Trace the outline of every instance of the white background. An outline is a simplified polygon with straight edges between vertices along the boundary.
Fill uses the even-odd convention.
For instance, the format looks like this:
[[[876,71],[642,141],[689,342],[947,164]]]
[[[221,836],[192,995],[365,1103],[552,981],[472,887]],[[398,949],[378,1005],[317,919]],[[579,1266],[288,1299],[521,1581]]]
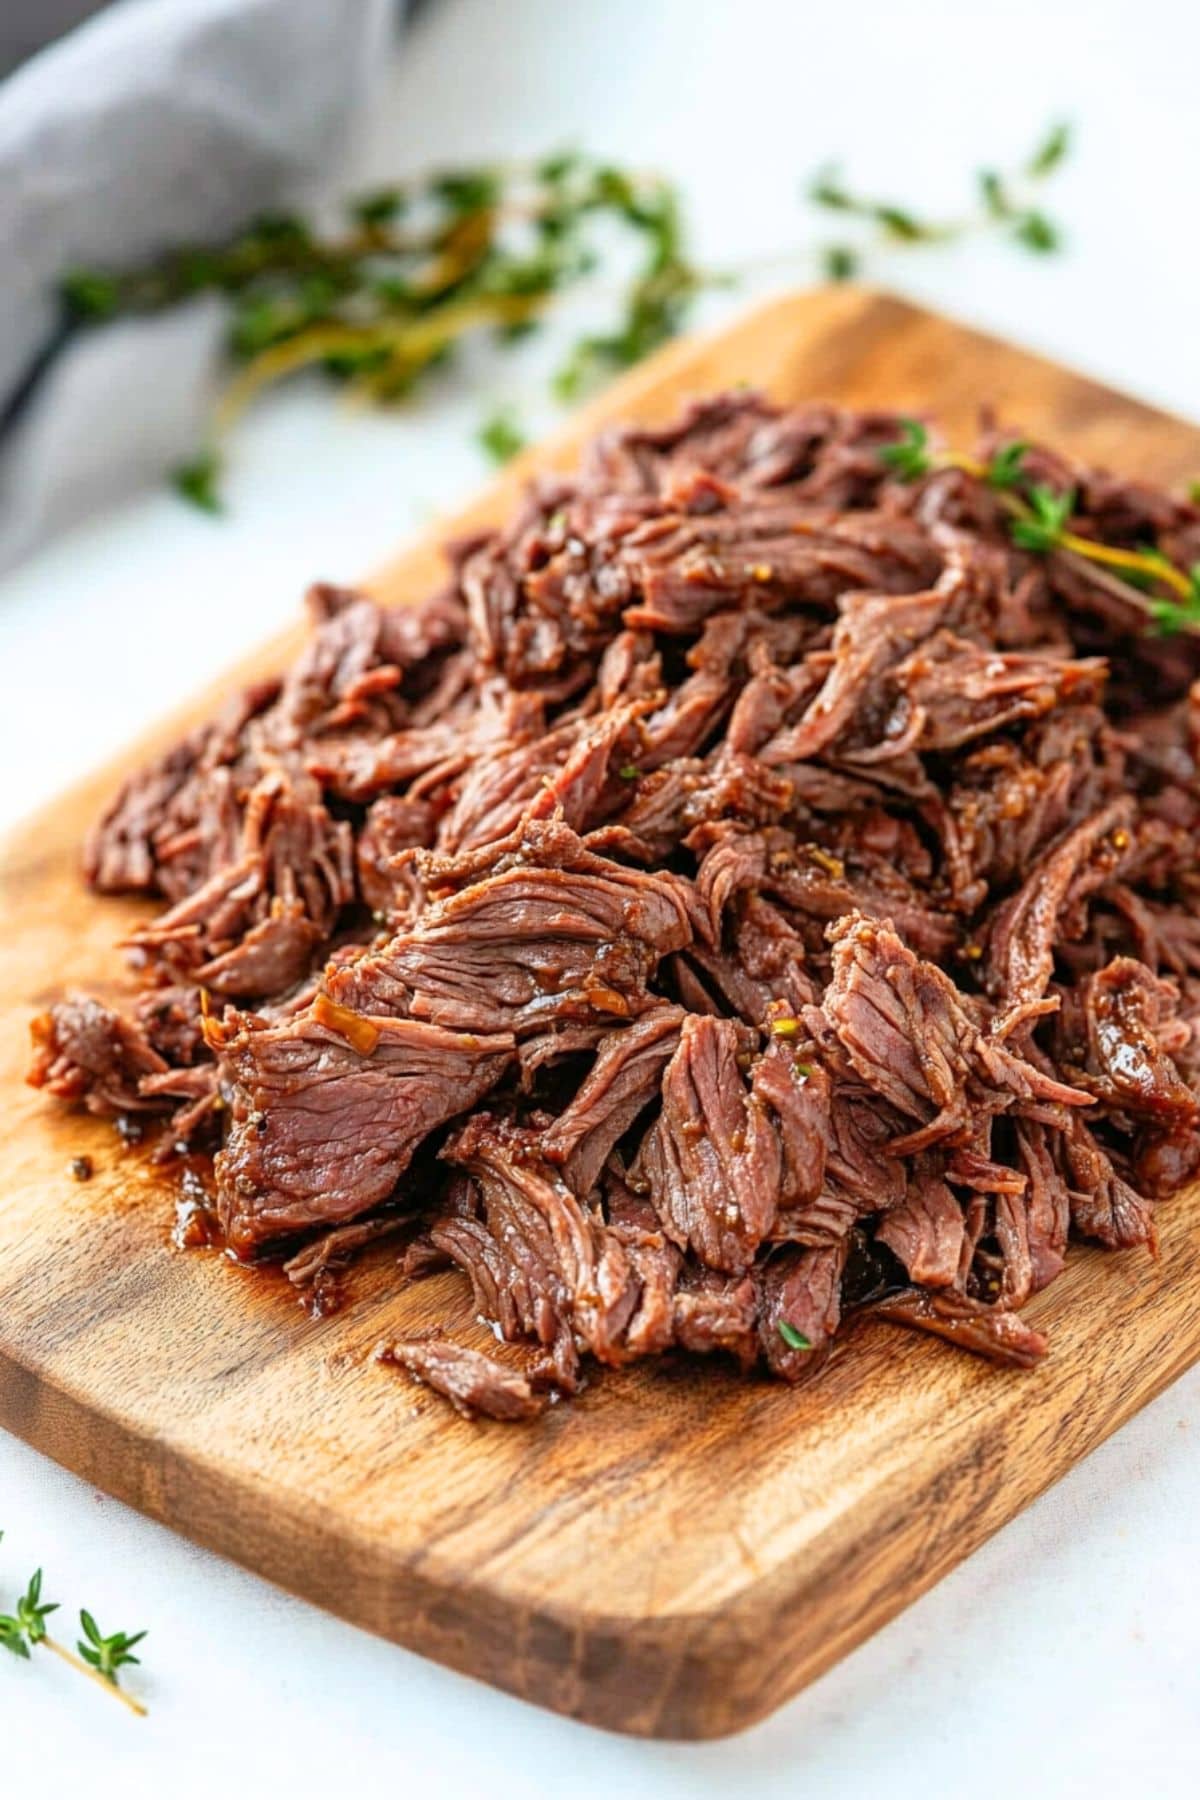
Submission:
[[[48,1658],[0,1668],[4,1789],[36,1775],[43,1794],[331,1793],[586,1795],[934,1796],[1196,1795],[1200,1784],[1200,1370],[1173,1389],[922,1602],[766,1724],[726,1744],[680,1748],[620,1741],[541,1714],[334,1622],[172,1537],[0,1436],[0,1603],[38,1560],[56,1597],[91,1604],[103,1623],[149,1627],[140,1725]],[[895,285],[1200,418],[1197,11],[1181,4],[810,5],[801,0],[439,0],[408,33],[359,156],[356,177],[384,176],[443,160],[538,152],[566,142],[676,174],[688,192],[698,248],[711,261],[734,261],[812,241],[798,187],[817,163],[841,153],[859,185],[953,210],[978,163],[1017,160],[1053,116],[1075,120],[1079,148],[1046,202],[1070,227],[1067,254],[1044,262],[995,245],[908,257],[878,272]],[[460,375],[401,418],[352,417],[303,390],[264,406],[240,433],[229,518],[215,525],[156,492],[71,533],[0,583],[0,824],[18,818],[289,616],[309,577],[351,577],[468,493],[485,471],[471,434],[491,397],[516,398],[536,425],[544,349],[474,364],[487,392]],[[1113,1282],[1138,1279],[1135,1259],[1112,1263]]]

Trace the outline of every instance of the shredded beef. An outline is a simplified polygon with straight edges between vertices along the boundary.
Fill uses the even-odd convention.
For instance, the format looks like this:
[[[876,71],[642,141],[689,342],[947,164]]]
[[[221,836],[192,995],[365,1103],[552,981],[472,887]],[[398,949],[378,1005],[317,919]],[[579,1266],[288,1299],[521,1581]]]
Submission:
[[[498,1421],[526,1421],[544,1410],[546,1399],[534,1390],[526,1376],[483,1353],[438,1337],[399,1340],[381,1348],[376,1360],[395,1363],[448,1399],[467,1420],[481,1413]]]
[[[795,1383],[813,1377],[849,1313],[917,1328],[1009,1365],[1029,1367],[1047,1348],[1018,1310],[1059,1275],[1076,1237],[1116,1250],[1155,1245],[1155,1205],[1200,1170],[1200,657],[1194,636],[1152,637],[1116,568],[1017,550],[1000,496],[961,467],[901,482],[877,452],[900,435],[896,415],[811,405],[785,412],[742,392],[700,402],[670,426],[605,433],[574,477],[538,481],[510,523],[452,548],[448,584],[419,608],[390,609],[348,589],[311,590],[312,635],[290,671],[247,690],[125,782],[86,841],[82,866],[93,888],[160,899],[123,944],[137,987],[126,1008],[71,992],[34,1019],[32,1083],[135,1131],[162,1126],[154,1155],[213,1152],[218,1216],[232,1252],[277,1257],[314,1305],[361,1247],[409,1229],[395,1279],[460,1270],[479,1318],[531,1358],[523,1371],[433,1334],[383,1352],[471,1416],[528,1420],[584,1382],[588,1360],[615,1367],[663,1351],[717,1352]],[[1200,558],[1200,507],[1030,446],[1030,477],[1076,494],[1072,528],[1118,548],[1156,546],[1184,567]],[[987,426],[980,454],[1012,441]]]

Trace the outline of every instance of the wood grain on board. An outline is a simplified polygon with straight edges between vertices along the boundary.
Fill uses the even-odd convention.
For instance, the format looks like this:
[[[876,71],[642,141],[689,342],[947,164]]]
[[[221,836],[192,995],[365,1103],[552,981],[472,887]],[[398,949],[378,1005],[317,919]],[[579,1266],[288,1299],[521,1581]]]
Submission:
[[[1161,1256],[1075,1251],[1062,1278],[1027,1311],[1051,1335],[1052,1354],[1037,1371],[1015,1375],[877,1323],[858,1326],[811,1384],[793,1391],[710,1364],[671,1362],[598,1376],[576,1404],[554,1408],[529,1429],[469,1422],[369,1356],[381,1336],[448,1316],[471,1334],[466,1283],[449,1274],[396,1294],[393,1251],[381,1245],[351,1280],[353,1305],[313,1323],[280,1279],[236,1269],[216,1254],[171,1249],[172,1185],[92,1119],[67,1113],[23,1086],[29,1015],[71,984],[120,993],[114,941],[137,908],[87,896],[77,877],[77,844],[102,799],[132,763],[208,708],[211,694],[18,831],[0,858],[0,1072],[7,1122],[0,1154],[0,1422],[86,1478],[174,1528],[345,1618],[542,1705],[619,1731],[699,1738],[733,1732],[778,1705],[929,1586],[1200,1356],[1200,1192],[1163,1208]],[[957,441],[967,441],[979,401],[1071,450],[1171,483],[1200,471],[1200,431],[1021,351],[884,296],[837,288],[778,300],[708,340],[676,344],[612,389],[549,445],[531,453],[465,513],[404,552],[370,584],[391,602],[417,598],[438,579],[437,537],[501,517],[531,470],[570,466],[584,437],[610,419],[664,420],[688,397],[746,380],[785,402],[812,398],[937,410]],[[276,641],[228,676],[223,688],[281,661],[296,638]],[[95,1157],[96,1178],[76,1184],[67,1162],[83,1151]]]

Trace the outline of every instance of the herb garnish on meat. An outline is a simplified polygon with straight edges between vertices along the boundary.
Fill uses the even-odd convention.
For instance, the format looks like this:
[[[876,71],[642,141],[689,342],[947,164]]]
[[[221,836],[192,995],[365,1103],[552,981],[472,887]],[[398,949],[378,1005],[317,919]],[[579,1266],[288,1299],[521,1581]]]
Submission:
[[[1010,517],[1009,530],[1012,542],[1021,549],[1043,554],[1056,551],[1117,571],[1128,586],[1147,597],[1140,602],[1153,628],[1162,634],[1200,629],[1200,560],[1180,568],[1156,545],[1129,547],[1104,542],[1069,529],[1078,498],[1071,488],[1057,490],[1029,476],[1024,465],[1029,446],[1020,440],[1001,445],[986,462],[954,451],[937,452],[930,444],[928,430],[920,420],[902,419],[899,438],[878,448],[879,461],[899,479],[910,483],[946,468],[960,471],[999,491]],[[1169,599],[1152,592],[1157,585],[1171,589]]]

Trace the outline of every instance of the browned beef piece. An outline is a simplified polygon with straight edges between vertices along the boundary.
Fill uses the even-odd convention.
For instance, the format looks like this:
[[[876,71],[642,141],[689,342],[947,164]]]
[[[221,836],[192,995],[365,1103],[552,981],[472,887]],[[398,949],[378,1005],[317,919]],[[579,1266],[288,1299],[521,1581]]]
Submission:
[[[577,1094],[541,1140],[543,1155],[560,1168],[567,1185],[582,1198],[592,1193],[610,1153],[660,1090],[663,1070],[675,1051],[684,1014],[678,1007],[656,1007],[631,1025],[609,1033],[601,1042],[593,1068]]]
[[[888,760],[913,747],[926,752],[954,750],[1019,721],[1040,719],[1061,705],[1093,701],[1102,689],[1107,667],[1101,658],[1079,660],[1042,654],[996,653],[993,646],[979,645],[943,629],[891,668],[882,695],[874,696],[869,718],[861,723],[862,745],[853,741],[849,749],[855,762]]]
[[[230,1014],[214,1034],[220,1049],[221,1080],[228,1094],[228,1135],[217,1160],[219,1214],[232,1249],[245,1255],[273,1238],[321,1224],[336,1224],[353,1218],[388,1198],[416,1149],[432,1130],[471,1107],[500,1080],[514,1053],[512,1037],[464,1035],[413,1019],[376,1018],[323,1025],[315,1009],[273,1025],[251,1014]],[[342,1034],[354,1030],[358,1047]]]
[[[242,817],[238,849],[228,862],[152,924],[136,929],[126,941],[140,964],[189,978],[225,998],[245,998],[279,993],[302,978],[331,934],[340,913],[354,898],[351,828],[331,818],[310,783],[292,780],[279,768],[261,778],[249,796]]]
[[[990,926],[986,965],[989,989],[1002,1009],[1001,1029],[1009,1030],[1039,1012],[1054,968],[1054,947],[1062,929],[1062,916],[1076,884],[1085,872],[1098,882],[1116,877],[1131,844],[1131,828],[1137,811],[1133,797],[1121,797],[1110,802],[1054,844],[1040,858],[1017,893],[996,912]]]
[[[986,1306],[962,1294],[916,1288],[883,1299],[872,1306],[872,1313],[889,1321],[938,1335],[963,1348],[1010,1367],[1026,1369],[1034,1367],[1047,1352],[1046,1336],[1025,1324],[1015,1312]]]
[[[102,891],[161,891],[171,896],[181,891],[178,882],[163,879],[164,841],[179,833],[178,804],[190,788],[202,784],[212,771],[224,769],[238,755],[245,726],[276,700],[281,684],[270,680],[248,688],[233,697],[210,725],[202,726],[129,778],[88,836],[82,858],[87,881]],[[212,833],[212,821],[196,822],[192,830],[197,837]]]
[[[531,1093],[536,1085],[539,1070],[552,1067],[567,1058],[596,1050],[608,1034],[609,1026],[607,1021],[598,1017],[594,1019],[552,1021],[542,1029],[520,1039],[517,1046],[517,1056],[522,1092]]]
[[[1057,1021],[1055,1061],[1080,1085],[1108,1107],[1172,1128],[1195,1126],[1200,1109],[1196,1094],[1182,1079],[1171,1055],[1188,1050],[1192,1036],[1192,1026],[1178,1017],[1179,993],[1176,986],[1155,977],[1145,965],[1129,957],[1118,957],[1065,994]]]
[[[359,894],[364,904],[382,918],[399,917],[406,918],[413,905],[414,890],[404,870],[396,867],[396,860],[403,850],[431,847],[436,823],[433,808],[426,802],[395,796],[384,796],[369,807],[364,825],[357,838],[355,853]]]
[[[331,1000],[358,1011],[402,1013],[460,1031],[528,1033],[567,1018],[629,1018],[652,1004],[645,986],[660,957],[683,946],[691,936],[687,889],[674,876],[638,872],[590,854],[567,826],[553,823],[529,825],[519,854],[492,874],[426,909],[415,928],[329,975],[325,986]]]
[[[446,1144],[441,1156],[474,1177],[483,1198],[484,1222],[454,1219],[433,1230],[432,1241],[466,1269],[472,1279],[478,1308],[509,1339],[521,1334],[536,1338],[549,1352],[555,1381],[570,1389],[577,1381],[577,1344],[605,1362],[619,1363],[628,1357],[624,1336],[638,1309],[642,1288],[623,1240],[583,1207],[541,1153],[538,1135],[484,1112],[476,1115]]]
[[[786,1248],[773,1252],[757,1272],[759,1295],[758,1337],[770,1371],[794,1383],[810,1373],[820,1360],[818,1353],[826,1348],[836,1332],[841,1316],[841,1282],[846,1260],[846,1242],[834,1246],[809,1249]]]
[[[830,1247],[847,1238],[859,1219],[900,1205],[906,1191],[905,1164],[889,1153],[889,1146],[903,1128],[900,1117],[866,1090],[857,1091],[843,1082],[830,1087],[828,1075],[814,1064],[810,1083],[823,1084],[829,1097],[823,1104],[825,1142],[824,1179],[817,1195],[803,1202],[781,1208],[772,1235],[772,1241],[793,1242],[812,1248]]]
[[[32,1022],[34,1057],[28,1080],[62,1100],[81,1101],[91,1111],[102,1114],[164,1109],[164,1102],[156,1096],[148,1097],[140,1092],[143,1079],[168,1073],[168,1063],[153,1049],[143,1028],[89,996],[74,994],[59,1002]]]
[[[625,625],[673,635],[695,633],[712,613],[733,603],[748,601],[764,611],[795,605],[831,606],[841,594],[862,589],[904,594],[921,588],[937,573],[937,564],[924,534],[883,515],[865,513],[836,514],[820,508],[800,509],[792,502],[771,501],[699,516],[660,515],[626,534],[605,576],[605,585],[621,595]]]
[[[337,1227],[320,1235],[289,1258],[283,1265],[284,1272],[293,1286],[302,1291],[314,1288],[325,1277],[342,1266],[361,1248],[411,1227],[411,1219],[403,1215],[386,1214]]]
[[[425,693],[442,669],[442,657],[462,644],[467,626],[462,604],[445,591],[416,608],[384,608],[358,591],[317,584],[306,597],[315,630],[307,648],[288,675],[269,726],[275,743],[286,743],[369,722],[382,731],[409,715],[408,700]]]
[[[636,1288],[636,1298],[623,1329],[625,1354],[631,1358],[660,1353],[672,1343],[675,1329],[675,1296],[683,1260],[679,1250],[664,1233],[654,1208],[645,1197],[634,1194],[617,1175],[610,1174],[606,1187],[609,1237],[622,1245],[628,1267],[630,1287]]]
[[[147,989],[137,997],[132,1010],[134,1022],[144,1030],[150,1046],[173,1068],[187,1067],[210,1056],[204,1040],[202,994],[198,988],[185,984],[171,987]]]
[[[812,673],[822,672],[824,678],[799,719],[779,730],[759,752],[769,767],[803,762],[830,748],[850,728],[863,709],[878,699],[877,688],[883,676],[915,643],[930,637],[951,613],[960,587],[956,578],[925,592],[881,595],[873,583],[855,584],[865,590],[846,597],[824,667],[817,661]]]
[[[381,1347],[376,1359],[399,1365],[447,1399],[468,1420],[480,1414],[504,1422],[527,1421],[545,1409],[546,1395],[536,1393],[525,1375],[483,1353],[436,1335],[422,1338],[400,1339]]]
[[[755,1065],[748,1089],[739,1068],[739,1031],[732,1022],[691,1014],[685,1019],[678,1046],[662,1080],[663,1111],[646,1136],[633,1169],[633,1186],[648,1191],[666,1231],[681,1247],[690,1247],[706,1266],[733,1273],[749,1266],[759,1245],[773,1230],[780,1206],[799,1203],[819,1192],[824,1162],[823,1133],[802,1090],[811,1072],[781,1038],[774,1041]]]
[[[1049,1102],[1067,1106],[1089,1105],[1090,1097],[1049,1076],[1039,1067],[1015,1055],[981,1025],[951,981],[937,968],[913,955],[889,927],[857,916],[841,922],[835,934],[833,977],[820,1008],[808,1008],[804,1017],[821,1050],[840,1054],[844,1066],[903,1115],[924,1121],[921,1127],[891,1145],[893,1153],[915,1153],[964,1130],[978,1114]]]
[[[218,1106],[217,1071],[201,1035],[198,990],[154,989],[141,996],[128,1017],[86,995],[69,995],[31,1022],[35,1056],[26,1079],[62,1100],[77,1102],[101,1116],[169,1114],[169,1130],[154,1154],[166,1159],[180,1146],[207,1130]]]
[[[1070,1195],[1049,1147],[1049,1133],[1044,1125],[1034,1120],[1020,1120],[1016,1125],[1018,1157],[1026,1182],[1027,1249],[1029,1258],[1029,1283],[1031,1291],[1038,1291],[1057,1277],[1064,1265],[1070,1220]]]
[[[505,843],[519,829],[528,809],[540,795],[551,773],[557,773],[581,734],[578,722],[539,735],[531,741],[508,741],[488,757],[475,760],[456,783],[452,802],[437,827],[437,847],[451,856],[485,845]]]
[[[674,1295],[673,1320],[675,1338],[681,1347],[695,1353],[729,1352],[747,1370],[753,1367],[759,1356],[758,1321],[758,1295],[753,1277],[748,1274],[728,1274],[689,1263]]]
[[[990,890],[1003,889],[1027,875],[1034,861],[1069,826],[1079,823],[1126,790],[1125,756],[1098,706],[1072,704],[1060,707],[1022,734],[1019,744],[1001,739],[978,748],[957,765],[947,801],[953,835],[945,835],[945,846],[963,901],[974,911]]]
[[[702,857],[695,887],[711,940],[719,941],[722,913],[734,895],[746,890],[768,893],[788,915],[822,925],[858,911],[872,918],[889,919],[920,954],[943,957],[958,940],[960,927],[950,914],[931,906],[887,857],[878,855],[865,844],[858,846],[854,868],[815,842],[798,841],[793,833],[779,829],[749,833],[727,823],[696,828],[686,840],[689,848]]]
[[[1071,1115],[1063,1131],[1051,1134],[1051,1148],[1068,1190],[1071,1224],[1083,1235],[1116,1250],[1156,1241],[1152,1205],[1118,1173],[1110,1159],[1081,1117]]]
[[[956,1284],[964,1242],[965,1224],[962,1206],[948,1185],[926,1158],[918,1158],[903,1201],[883,1214],[875,1234],[899,1259],[916,1285],[926,1288],[944,1288]]]
[[[364,802],[395,787],[406,786],[429,789],[440,781],[460,775],[477,757],[508,747],[514,740],[532,742],[543,728],[543,711],[538,702],[493,690],[484,694],[481,701],[469,696],[446,717],[381,736],[367,731],[319,740],[306,754],[305,767],[323,788],[345,800]]]
[[[612,1365],[664,1350],[673,1338],[675,1290],[683,1257],[663,1233],[652,1208],[614,1176],[608,1183],[609,1223],[580,1210],[524,1134],[487,1120],[451,1141],[445,1154],[463,1161],[477,1179],[485,1214],[483,1221],[470,1213],[446,1214],[430,1228],[429,1251],[459,1265],[470,1277],[476,1310],[508,1340],[531,1339],[547,1350],[546,1375],[567,1392],[577,1384],[579,1346]]]
[[[690,1010],[733,1013],[748,1025],[762,1026],[776,1002],[793,1015],[816,999],[818,991],[806,969],[807,957],[803,938],[772,903],[752,891],[737,895],[726,937],[733,940],[724,950],[710,950],[696,944],[673,962],[676,985]],[[690,993],[704,998],[688,999],[685,986]]]

